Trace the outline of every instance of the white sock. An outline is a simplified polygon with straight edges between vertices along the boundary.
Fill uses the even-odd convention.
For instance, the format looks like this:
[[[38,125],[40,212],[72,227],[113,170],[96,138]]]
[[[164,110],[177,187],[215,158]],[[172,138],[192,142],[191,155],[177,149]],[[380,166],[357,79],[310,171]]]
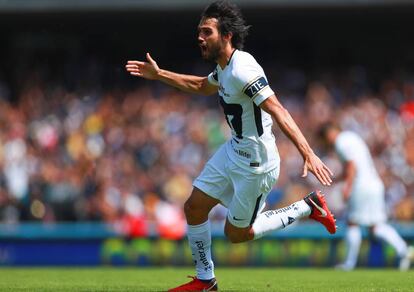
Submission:
[[[396,251],[399,257],[403,257],[407,254],[408,248],[407,244],[406,243],[396,231],[393,227],[385,223],[381,224],[379,224],[375,226],[373,232],[375,236],[381,239],[392,246]]]
[[[266,211],[258,215],[253,224],[252,227],[254,234],[254,239],[257,239],[267,234],[272,231],[283,228],[289,225],[298,219],[310,215],[311,209],[305,201],[301,200],[290,205],[290,206],[279,209]]]
[[[361,231],[359,226],[350,226],[347,228],[345,240],[346,238],[347,252],[346,258],[344,264],[347,268],[352,269],[356,266],[362,238]]]
[[[203,280],[207,280],[215,278],[214,271],[214,264],[211,257],[211,233],[209,221],[207,221],[199,225],[187,225],[187,235],[192,254],[193,261],[195,262],[196,268],[197,278]]]

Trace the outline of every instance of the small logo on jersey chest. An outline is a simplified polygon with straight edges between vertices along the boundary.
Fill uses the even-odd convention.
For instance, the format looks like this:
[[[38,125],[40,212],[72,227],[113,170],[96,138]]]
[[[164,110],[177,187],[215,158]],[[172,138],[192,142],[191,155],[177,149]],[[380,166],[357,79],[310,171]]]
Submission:
[[[221,96],[230,97],[230,95],[225,92],[225,88],[223,87],[221,83],[219,85],[219,93]]]

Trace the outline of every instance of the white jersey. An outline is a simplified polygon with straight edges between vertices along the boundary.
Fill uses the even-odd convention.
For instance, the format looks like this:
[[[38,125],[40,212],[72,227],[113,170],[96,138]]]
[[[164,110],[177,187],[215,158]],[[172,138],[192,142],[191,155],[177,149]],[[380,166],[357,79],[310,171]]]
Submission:
[[[356,174],[353,189],[353,191],[357,191],[359,189],[364,189],[370,186],[374,186],[382,185],[382,182],[376,170],[374,162],[369,151],[368,147],[364,141],[356,133],[349,131],[342,131],[337,137],[335,141],[335,149],[339,156],[342,161],[353,161],[356,167]]]
[[[267,79],[262,68],[256,61],[253,56],[246,52],[235,50],[232,55],[226,67],[222,70],[219,64],[213,72],[209,74],[208,79],[210,83],[219,87],[218,94],[219,92],[220,103],[223,108],[226,119],[231,129],[232,137],[227,143],[226,150],[229,157],[236,165],[253,172],[258,173],[269,171],[279,166],[280,160],[273,133],[272,132],[272,117],[258,106],[274,93],[268,84]]]
[[[355,164],[356,172],[350,198],[348,204],[348,221],[362,225],[372,226],[386,221],[386,212],[384,196],[384,186],[377,172],[372,158],[367,145],[357,134],[349,131],[344,131],[339,134],[335,141],[335,149],[342,161],[351,161]]]

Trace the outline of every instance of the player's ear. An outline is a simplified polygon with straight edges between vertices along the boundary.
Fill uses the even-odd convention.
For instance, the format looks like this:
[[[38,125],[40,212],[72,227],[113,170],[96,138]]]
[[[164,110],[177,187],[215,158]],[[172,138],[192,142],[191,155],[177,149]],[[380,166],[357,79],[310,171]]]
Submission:
[[[223,39],[228,42],[231,42],[232,36],[233,38],[233,34],[234,33],[230,32],[226,34],[224,36],[223,34]]]

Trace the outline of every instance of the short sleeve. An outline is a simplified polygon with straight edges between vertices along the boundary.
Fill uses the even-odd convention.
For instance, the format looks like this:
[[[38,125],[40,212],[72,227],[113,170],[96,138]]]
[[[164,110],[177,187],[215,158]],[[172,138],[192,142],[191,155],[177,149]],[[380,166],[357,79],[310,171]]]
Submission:
[[[243,93],[253,101],[256,105],[260,105],[263,101],[274,94],[273,90],[270,87],[261,67],[257,63],[257,66],[250,65],[243,68],[240,68],[236,74],[237,83],[239,83],[239,87]]]
[[[354,145],[354,138],[353,136],[343,132],[343,133],[338,136],[335,142],[335,149],[339,157],[342,161],[351,161],[355,159],[353,158],[356,148],[351,146]]]
[[[216,67],[213,72],[211,72],[208,76],[208,80],[210,84],[217,86],[219,86],[218,77],[218,71]]]

